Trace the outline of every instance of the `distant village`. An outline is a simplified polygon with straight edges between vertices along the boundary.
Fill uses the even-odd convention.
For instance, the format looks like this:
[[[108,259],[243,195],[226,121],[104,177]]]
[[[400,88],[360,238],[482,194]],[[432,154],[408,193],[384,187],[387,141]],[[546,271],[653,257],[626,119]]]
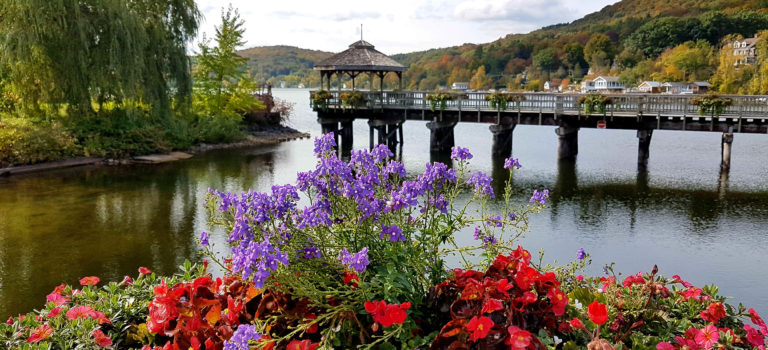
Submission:
[[[569,78],[559,79],[552,79],[544,83],[543,92],[562,93],[603,93],[607,94],[624,93],[649,93],[672,94],[699,94],[706,93],[712,88],[712,84],[706,81],[678,82],[644,81],[635,86],[626,86],[619,82],[619,77],[611,75],[595,75],[591,70],[578,84]],[[739,58],[734,65],[754,65],[757,61],[756,43],[761,39],[756,36],[731,43],[729,47],[733,48],[733,54]],[[456,82],[450,86],[450,90],[469,91],[470,82]]]

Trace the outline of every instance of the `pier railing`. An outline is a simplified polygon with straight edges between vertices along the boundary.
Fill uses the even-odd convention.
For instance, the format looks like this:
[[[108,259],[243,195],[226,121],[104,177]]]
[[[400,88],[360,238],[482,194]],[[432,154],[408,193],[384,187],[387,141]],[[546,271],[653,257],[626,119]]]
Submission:
[[[583,109],[577,99],[584,94],[542,93],[512,93],[519,101],[510,101],[505,109],[492,108],[486,98],[491,92],[463,92],[454,94],[454,100],[446,101],[444,110],[455,111],[477,111],[536,112],[569,115],[583,115]],[[698,95],[636,94],[605,94],[612,99],[612,104],[606,105],[605,114],[612,116],[662,115],[666,116],[698,116],[698,106],[691,104],[691,99]],[[433,92],[415,91],[392,92],[361,91],[367,103],[361,109],[430,109],[430,103],[426,97]],[[721,118],[745,118],[768,119],[768,96],[723,95],[721,96],[733,99],[733,104],[725,108],[720,115]],[[328,108],[344,108],[339,97],[340,91],[331,91],[332,97],[328,102]]]

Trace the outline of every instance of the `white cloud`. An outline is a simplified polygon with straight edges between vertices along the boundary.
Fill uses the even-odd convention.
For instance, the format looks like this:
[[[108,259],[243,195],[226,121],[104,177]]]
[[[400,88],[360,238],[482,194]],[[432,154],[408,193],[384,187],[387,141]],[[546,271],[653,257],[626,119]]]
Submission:
[[[264,1],[244,0],[231,0],[233,8],[238,9],[245,24],[246,47],[273,45],[288,45],[311,49],[338,52],[346,49],[349,44],[359,39],[359,25],[364,24],[364,38],[386,54],[402,53],[463,44],[490,42],[511,33],[525,33],[543,26],[570,21],[597,10],[618,0],[399,0],[390,0],[383,2],[352,0],[329,0],[323,1],[297,0]],[[229,3],[218,0],[197,0],[198,6],[205,18],[201,25],[199,38],[204,32],[210,37],[219,21],[222,7],[226,7]]]

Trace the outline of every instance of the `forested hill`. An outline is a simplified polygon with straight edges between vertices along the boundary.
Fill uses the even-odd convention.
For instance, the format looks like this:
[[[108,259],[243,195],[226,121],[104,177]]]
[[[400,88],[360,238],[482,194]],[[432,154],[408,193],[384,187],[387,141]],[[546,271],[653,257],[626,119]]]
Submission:
[[[263,47],[256,47],[239,51],[238,54],[249,59],[247,63],[248,67],[252,72],[257,81],[266,81],[273,77],[271,83],[276,86],[279,86],[279,81],[286,81],[287,86],[296,86],[301,83],[307,86],[315,85],[319,85],[319,75],[312,71],[315,62],[318,62],[334,54],[329,52],[304,49],[290,46],[265,46]]]
[[[474,88],[506,87],[512,89],[541,89],[545,81],[552,79],[568,79],[576,83],[588,73],[618,75],[625,84],[632,85],[643,80],[676,81],[709,80],[724,92],[768,93],[768,87],[747,87],[756,74],[761,74],[762,60],[768,56],[768,48],[759,43],[757,49],[765,51],[755,64],[737,70],[733,69],[736,58],[727,56],[728,50],[722,50],[723,45],[741,37],[751,37],[768,27],[768,0],[679,0],[624,0],[570,23],[553,25],[525,34],[510,34],[494,42],[483,44],[464,44],[460,46],[395,55],[395,59],[410,67],[404,78],[408,89],[430,90],[459,81],[469,81]],[[768,82],[768,61],[764,72]],[[284,76],[277,79],[289,80]]]

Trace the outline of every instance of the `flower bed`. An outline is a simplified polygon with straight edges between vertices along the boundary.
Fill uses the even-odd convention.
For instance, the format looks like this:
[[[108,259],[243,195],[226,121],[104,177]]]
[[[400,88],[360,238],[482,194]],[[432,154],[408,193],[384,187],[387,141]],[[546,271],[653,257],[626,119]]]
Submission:
[[[298,175],[297,184],[273,186],[270,192],[223,193],[211,190],[208,206],[212,222],[227,227],[232,255],[225,258],[215,256],[207,233],[201,233],[200,242],[213,260],[228,271],[227,276],[215,279],[205,273],[206,264],[198,268],[186,265],[183,275],[162,279],[143,268],[138,278],[97,288],[98,278],[84,278],[82,291],[66,286],[56,287],[42,310],[8,320],[0,329],[0,345],[10,348],[97,348],[101,347],[147,349],[318,349],[341,348],[380,349],[525,349],[564,348],[612,349],[617,348],[660,349],[764,348],[768,329],[755,311],[726,304],[713,285],[698,289],[676,276],[664,278],[655,270],[625,277],[614,274],[610,265],[600,277],[586,277],[578,273],[589,263],[589,255],[582,249],[568,266],[545,266],[515,242],[527,228],[529,216],[541,210],[549,197],[546,189],[536,189],[527,204],[512,204],[509,181],[503,193],[495,193],[487,174],[465,171],[472,155],[466,148],[453,148],[456,169],[440,163],[428,164],[423,174],[409,177],[385,146],[353,152],[348,163],[336,158],[332,134],[315,140],[316,168]],[[463,229],[474,231],[474,245],[458,245],[455,234]],[[498,212],[490,212],[485,203],[499,195]],[[511,174],[521,164],[511,157],[504,164]],[[448,268],[446,258],[461,260],[462,268]]]

